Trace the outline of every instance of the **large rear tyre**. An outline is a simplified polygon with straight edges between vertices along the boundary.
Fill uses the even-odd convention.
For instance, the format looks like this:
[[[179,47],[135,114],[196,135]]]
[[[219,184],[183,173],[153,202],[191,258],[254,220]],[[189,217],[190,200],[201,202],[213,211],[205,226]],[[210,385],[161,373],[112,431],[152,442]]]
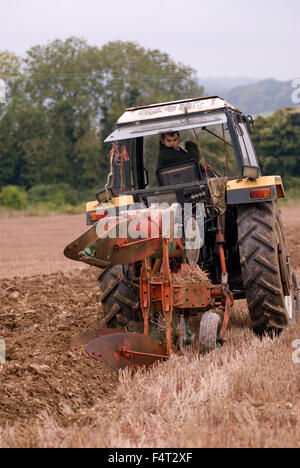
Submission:
[[[100,288],[102,292],[101,299],[104,312],[104,318],[103,325],[106,325],[111,328],[119,327],[120,328],[125,328],[132,322],[139,322],[141,319],[141,314],[138,307],[138,290],[132,286],[127,277],[127,266],[115,265],[102,271],[99,277]]]
[[[259,204],[243,205],[238,208],[238,237],[240,258],[244,287],[253,329],[259,335],[265,334],[280,333],[285,327],[296,322],[296,313],[299,308],[298,286],[295,275],[289,263],[289,257],[282,223],[279,210],[276,203],[269,202]]]

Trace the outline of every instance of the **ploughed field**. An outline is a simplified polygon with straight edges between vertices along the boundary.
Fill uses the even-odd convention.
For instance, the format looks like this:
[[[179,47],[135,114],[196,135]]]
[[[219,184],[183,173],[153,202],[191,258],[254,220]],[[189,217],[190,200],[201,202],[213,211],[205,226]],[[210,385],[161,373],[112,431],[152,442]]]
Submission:
[[[225,345],[209,355],[199,358],[192,349],[181,355],[174,355],[167,363],[159,363],[147,371],[117,373],[88,357],[83,350],[72,351],[69,346],[70,338],[82,331],[98,328],[103,316],[99,301],[100,293],[97,281],[98,269],[70,261],[63,256],[63,248],[86,229],[84,215],[0,218],[0,338],[6,343],[6,363],[0,365],[0,447],[223,447],[300,447],[300,364],[293,363],[292,356],[300,357],[291,344],[300,337],[300,323],[285,331],[279,338],[258,340],[251,330],[245,301],[236,301]],[[293,266],[300,281],[300,207],[282,208],[282,215]]]

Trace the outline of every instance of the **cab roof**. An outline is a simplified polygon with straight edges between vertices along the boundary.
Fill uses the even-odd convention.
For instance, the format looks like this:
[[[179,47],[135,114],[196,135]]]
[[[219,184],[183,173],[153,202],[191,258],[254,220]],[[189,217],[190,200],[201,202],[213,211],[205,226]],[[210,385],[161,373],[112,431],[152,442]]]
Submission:
[[[218,96],[208,96],[154,104],[146,106],[128,108],[117,121],[117,129],[110,135],[106,138],[105,142],[109,142],[142,136],[157,134],[161,132],[194,128],[198,126],[204,126],[220,124],[226,121],[222,110],[229,108],[240,113],[240,110],[229,104],[222,98]]]
[[[209,96],[207,97],[201,97],[155,104],[138,107],[128,108],[117,121],[117,125],[134,122],[167,117],[172,117],[176,116],[209,111],[220,109],[227,107],[237,111],[240,110],[227,103],[224,99],[217,96]]]

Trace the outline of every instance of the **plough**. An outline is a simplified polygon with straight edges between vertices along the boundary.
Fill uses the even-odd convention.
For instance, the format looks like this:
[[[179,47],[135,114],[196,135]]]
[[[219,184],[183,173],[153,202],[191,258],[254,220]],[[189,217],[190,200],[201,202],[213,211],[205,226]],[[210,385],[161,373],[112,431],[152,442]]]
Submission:
[[[169,358],[174,348],[192,344],[194,337],[189,328],[190,316],[201,315],[199,338],[199,352],[205,353],[221,345],[224,339],[233,302],[233,297],[228,288],[226,266],[223,248],[223,234],[219,231],[219,253],[223,282],[219,285],[212,285],[208,277],[197,264],[199,249],[194,249],[190,256],[185,246],[187,242],[175,236],[175,219],[176,205],[170,208],[158,210],[146,209],[122,214],[115,218],[104,218],[76,241],[66,248],[65,253],[68,257],[93,265],[107,267],[114,264],[140,263],[138,280],[140,309],[143,321],[143,333],[139,333],[107,328],[81,334],[72,340],[72,348],[86,344],[86,352],[92,357],[117,370],[129,366],[134,368],[151,365],[155,362]],[[164,236],[162,225],[167,213],[170,217],[169,236]],[[133,231],[132,222],[140,237],[120,237],[123,231],[129,233]],[[216,308],[222,308],[224,312],[222,323],[220,315],[204,312]],[[157,317],[162,317],[160,332],[155,325]],[[189,264],[184,261],[185,257],[191,258]],[[176,330],[180,337],[176,344]],[[172,263],[172,259],[180,260]],[[194,235],[199,231],[195,228]]]

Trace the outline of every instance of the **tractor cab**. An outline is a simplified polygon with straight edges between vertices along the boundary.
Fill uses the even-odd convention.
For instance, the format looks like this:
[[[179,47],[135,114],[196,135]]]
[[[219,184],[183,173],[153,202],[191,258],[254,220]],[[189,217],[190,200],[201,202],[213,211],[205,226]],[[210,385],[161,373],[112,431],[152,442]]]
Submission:
[[[250,127],[251,119],[219,97],[206,97],[159,104],[136,108],[130,108],[118,119],[116,130],[106,138],[105,143],[113,142],[125,147],[131,161],[131,179],[127,176],[127,180],[136,191],[157,184],[162,185],[168,184],[189,183],[192,171],[195,179],[206,178],[193,164],[183,165],[177,172],[173,167],[167,180],[161,174],[160,168],[156,172],[156,167],[159,143],[159,134],[170,132],[180,132],[182,144],[185,140],[193,140],[198,145],[201,157],[201,164],[206,163],[211,166],[216,165],[216,171],[231,178],[250,177],[254,179],[260,175],[260,170],[256,154],[250,136]]]
[[[170,202],[175,200],[180,203],[191,202],[195,195],[199,200],[199,183],[204,194],[209,179],[218,178],[226,179],[227,204],[234,204],[241,196],[244,202],[250,203],[254,200],[250,195],[248,188],[255,186],[262,173],[251,137],[252,117],[244,115],[241,111],[217,96],[211,96],[157,104],[127,109],[117,121],[116,129],[106,138],[105,143],[111,143],[109,158],[110,169],[106,187],[96,192],[97,201],[87,204],[87,224],[92,224],[97,221],[97,209],[108,201],[118,207],[122,196],[121,204],[144,203],[148,206],[155,202]],[[158,167],[158,161],[160,134],[179,131],[181,147],[191,140],[198,148],[199,156],[198,160],[174,161],[168,166]],[[259,186],[265,182],[273,187],[267,198],[271,200],[276,196],[285,196],[280,177],[267,180],[260,180]]]

